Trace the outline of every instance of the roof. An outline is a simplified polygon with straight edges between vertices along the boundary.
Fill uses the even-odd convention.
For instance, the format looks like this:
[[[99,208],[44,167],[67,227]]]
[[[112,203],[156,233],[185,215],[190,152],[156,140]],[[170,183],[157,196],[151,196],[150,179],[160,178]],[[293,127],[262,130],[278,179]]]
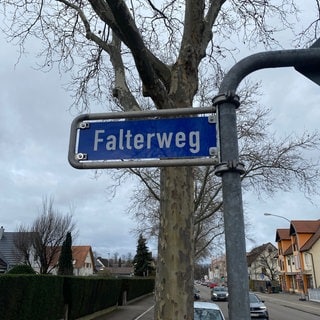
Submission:
[[[92,253],[91,246],[87,246],[72,246],[72,255],[74,262],[75,260],[74,268],[79,268],[84,267],[85,260],[88,255],[92,256],[91,257],[92,263],[94,263],[93,255]]]
[[[101,257],[97,257],[96,260],[96,264],[98,263],[103,267],[105,268],[108,267],[109,264],[109,260]]]
[[[290,229],[277,229],[276,232],[276,237],[275,241],[278,242],[284,240],[291,240],[290,231]]]
[[[19,233],[20,232],[3,232],[3,234],[1,238],[0,239],[0,258],[2,262],[1,263],[2,266],[6,266],[6,270],[7,269],[22,262],[23,258],[22,254],[19,254],[19,253],[15,245],[15,240]]]
[[[91,246],[87,245],[84,246],[73,246],[71,247],[72,251],[72,258],[75,263],[72,267],[79,269],[83,267],[84,267],[86,257],[90,254],[92,262],[94,265],[94,260],[92,251]],[[51,263],[50,262],[51,266],[55,266],[58,265],[60,255],[61,251],[61,247],[59,247],[56,254],[55,254],[53,259]]]
[[[318,229],[320,226],[320,220],[292,220],[290,226],[290,235],[293,235],[297,233],[302,233],[306,234],[315,233]]]
[[[96,267],[98,271],[106,271],[113,275],[132,275],[134,271],[134,270],[133,266],[120,266],[122,267],[116,266],[109,266],[109,260],[101,257],[97,257],[95,263],[96,263]]]
[[[247,254],[247,262],[248,266],[251,266],[254,261],[266,250],[269,248],[272,248],[272,250],[277,251],[277,249],[274,245],[269,242],[264,244],[263,244],[260,246],[254,248],[248,253]]]
[[[287,240],[291,240],[291,235],[303,234],[307,234],[311,235],[307,241],[300,249],[301,252],[310,250],[315,243],[320,239],[320,219],[318,220],[292,220],[290,225],[290,229],[277,229],[276,234],[276,242]],[[289,246],[283,254],[288,255],[292,254],[292,246]]]

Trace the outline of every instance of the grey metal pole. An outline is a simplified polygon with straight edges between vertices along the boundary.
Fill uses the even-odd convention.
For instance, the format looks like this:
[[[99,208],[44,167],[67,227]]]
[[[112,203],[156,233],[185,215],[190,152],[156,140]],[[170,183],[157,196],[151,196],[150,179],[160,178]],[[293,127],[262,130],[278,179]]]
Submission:
[[[216,168],[216,174],[222,175],[222,185],[224,209],[224,220],[226,251],[226,256],[228,280],[229,300],[228,304],[230,320],[246,320],[250,319],[249,299],[248,292],[249,288],[246,255],[245,234],[241,187],[241,179],[240,175],[243,171],[242,165],[238,163],[238,145],[236,125],[236,109],[234,103],[230,102],[219,105],[217,109],[219,128],[220,157],[221,163]]]
[[[213,99],[213,104],[217,106],[219,143],[219,158],[220,162],[216,167],[216,175],[222,176],[222,184],[224,208],[224,218],[227,268],[229,293],[229,320],[250,320],[248,273],[247,269],[245,235],[241,185],[241,175],[244,171],[243,165],[239,162],[236,120],[236,109],[239,105],[239,100],[235,93],[238,86],[242,79],[252,72],[264,68],[286,67],[293,66],[301,72],[306,68],[308,70],[316,68],[320,65],[320,49],[316,48],[311,49],[289,50],[273,51],[260,53],[247,57],[236,64],[225,76],[220,86],[219,95]]]

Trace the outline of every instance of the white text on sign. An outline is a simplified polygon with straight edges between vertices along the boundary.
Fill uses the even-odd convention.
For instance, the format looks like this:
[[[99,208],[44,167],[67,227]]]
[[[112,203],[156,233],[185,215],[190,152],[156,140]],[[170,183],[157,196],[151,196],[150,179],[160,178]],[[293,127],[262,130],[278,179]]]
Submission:
[[[129,130],[120,129],[118,135],[112,134],[106,134],[106,130],[95,130],[94,139],[94,151],[97,151],[101,147],[107,151],[124,150],[130,150],[134,149],[138,150],[143,149],[149,149],[156,144],[158,148],[163,149],[174,147],[181,148],[188,146],[189,151],[194,154],[198,153],[200,149],[200,131],[191,131],[187,134],[181,131],[175,132],[138,133],[134,134]]]

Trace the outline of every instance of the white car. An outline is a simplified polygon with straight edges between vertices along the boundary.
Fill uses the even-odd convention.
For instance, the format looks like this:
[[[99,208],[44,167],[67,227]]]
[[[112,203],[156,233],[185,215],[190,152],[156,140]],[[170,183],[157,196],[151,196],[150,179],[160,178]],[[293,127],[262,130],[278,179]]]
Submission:
[[[210,302],[205,302],[195,301],[194,304],[194,320],[225,320],[225,319],[221,310],[217,304]]]

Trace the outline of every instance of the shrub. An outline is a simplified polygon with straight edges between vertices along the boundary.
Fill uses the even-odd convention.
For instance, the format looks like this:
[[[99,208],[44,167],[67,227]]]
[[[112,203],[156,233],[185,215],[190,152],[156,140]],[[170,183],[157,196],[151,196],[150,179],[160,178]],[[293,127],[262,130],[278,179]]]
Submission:
[[[7,272],[9,274],[36,274],[36,273],[32,267],[28,265],[18,265],[14,267]]]

